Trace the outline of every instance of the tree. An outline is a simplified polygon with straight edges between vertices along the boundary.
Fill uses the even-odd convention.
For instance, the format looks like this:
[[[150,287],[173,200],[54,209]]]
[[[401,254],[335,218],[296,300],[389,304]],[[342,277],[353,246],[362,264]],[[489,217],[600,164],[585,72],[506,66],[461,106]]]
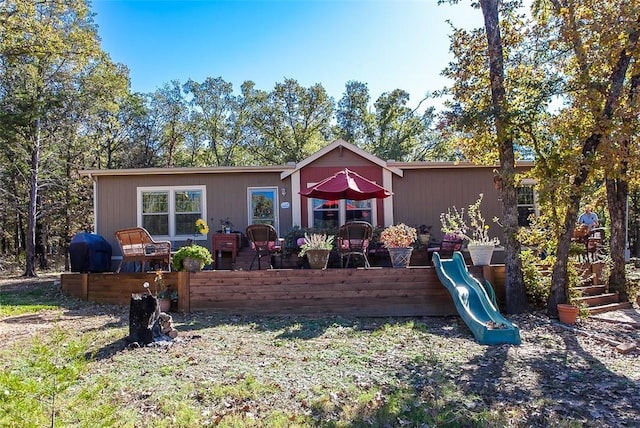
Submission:
[[[348,81],[345,86],[345,92],[338,103],[336,114],[336,118],[337,124],[334,133],[350,143],[363,148],[367,142],[367,129],[371,129],[374,117],[369,111],[370,96],[367,85],[363,83],[355,81]]]
[[[255,91],[252,96],[258,107],[253,113],[252,124],[258,134],[255,140],[257,146],[253,148],[260,164],[282,164],[293,161],[298,162],[324,146],[331,132],[330,124],[333,114],[333,99],[327,95],[326,91],[319,83],[308,88],[303,88],[295,79],[286,79],[284,83],[277,83],[273,91],[269,93],[262,91]]]
[[[64,1],[44,0],[36,2],[29,0],[13,0],[0,3],[0,18],[2,22],[2,35],[0,39],[1,71],[3,78],[2,114],[0,120],[3,144],[16,144],[22,149],[28,162],[24,176],[28,194],[28,206],[24,213],[27,223],[25,276],[35,276],[36,227],[38,216],[40,182],[43,172],[41,168],[42,162],[55,148],[64,134],[58,132],[63,128],[60,124],[68,123],[73,100],[77,95],[78,83],[100,50],[96,33],[87,4],[82,0],[68,0]]]
[[[237,160],[243,147],[251,111],[246,104],[251,99],[241,96],[234,96],[232,84],[224,81],[221,77],[215,79],[207,78],[202,84],[189,80],[185,85],[186,92],[193,95],[191,102],[191,117],[193,136],[193,145],[200,137],[209,144],[205,165],[226,166],[232,166],[237,164]]]
[[[415,152],[422,142],[421,136],[428,131],[428,125],[433,117],[433,109],[427,109],[421,116],[418,111],[423,100],[413,109],[406,106],[411,96],[404,90],[397,89],[388,93],[384,93],[374,102],[375,112],[374,120],[369,122],[369,126],[367,130],[368,143],[365,147],[373,154],[383,159],[392,159],[400,161],[412,160],[411,155]]]
[[[518,19],[514,12],[517,5],[512,2],[504,2],[501,11],[509,19],[500,21],[499,0],[480,0],[479,4],[483,14],[485,43],[481,42],[482,33],[476,32],[469,34],[463,31],[457,31],[453,38],[453,48],[459,63],[450,66],[445,72],[458,80],[452,91],[457,102],[455,111],[463,128],[471,132],[464,140],[466,143],[464,149],[472,158],[484,162],[497,158],[500,165],[495,178],[500,194],[502,205],[501,224],[503,228],[504,236],[506,275],[506,312],[517,313],[526,310],[527,306],[520,256],[520,244],[517,239],[518,223],[517,197],[516,188],[517,184],[514,143],[515,133],[512,121],[513,112],[509,102],[505,72],[505,49],[501,32],[501,23],[507,31],[510,43],[517,46],[517,32],[512,29]],[[470,91],[470,87],[475,87],[476,91]],[[507,49],[512,50],[512,44]],[[485,56],[478,53],[485,52]]]
[[[570,130],[570,134],[559,140],[574,143],[572,149],[575,165],[568,188],[565,213],[561,224],[562,232],[556,251],[557,258],[552,272],[552,287],[548,302],[548,314],[557,316],[557,304],[568,301],[568,264],[570,239],[579,211],[580,202],[590,180],[598,169],[599,152],[621,128],[615,125],[621,123],[621,106],[625,96],[624,88],[631,86],[630,67],[637,61],[640,18],[640,4],[636,0],[617,5],[592,1],[559,0],[535,1],[533,10],[539,26],[545,29],[557,50],[565,55],[556,57],[554,65],[566,78],[566,94],[568,106],[560,114],[564,119],[563,127]]]
[[[157,90],[148,97],[148,110],[150,122],[146,123],[153,128],[146,135],[151,138],[147,142],[148,158],[149,166],[175,167],[175,155],[184,145],[189,111],[180,81],[174,80]]]

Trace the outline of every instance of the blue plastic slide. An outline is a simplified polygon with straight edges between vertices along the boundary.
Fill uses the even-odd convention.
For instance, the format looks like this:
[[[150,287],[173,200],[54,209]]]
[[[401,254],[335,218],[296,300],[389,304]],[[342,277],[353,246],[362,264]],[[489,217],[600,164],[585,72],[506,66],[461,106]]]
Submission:
[[[433,261],[438,277],[448,290],[453,298],[457,311],[472,332],[477,342],[484,345],[490,345],[506,343],[519,345],[521,341],[518,327],[506,319],[498,312],[497,308],[491,301],[486,291],[478,280],[470,275],[461,252],[454,252],[452,259],[441,259],[438,253],[433,253]]]

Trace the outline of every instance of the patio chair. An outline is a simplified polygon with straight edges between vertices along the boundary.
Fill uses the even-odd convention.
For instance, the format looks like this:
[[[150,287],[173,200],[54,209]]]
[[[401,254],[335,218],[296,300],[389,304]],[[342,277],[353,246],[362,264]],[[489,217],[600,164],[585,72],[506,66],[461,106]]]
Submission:
[[[463,240],[460,236],[452,234],[445,234],[440,244],[436,247],[431,247],[427,248],[429,255],[429,259],[432,259],[432,255],[434,252],[438,252],[441,258],[452,258],[454,252],[459,251],[462,249]]]
[[[151,268],[151,262],[159,262],[167,266],[167,270],[171,270],[171,265],[170,261],[171,255],[171,243],[168,241],[154,241],[150,234],[146,229],[139,227],[135,227],[115,231],[115,237],[119,244],[122,256],[122,259],[115,272],[119,273],[123,263],[128,262],[139,262],[141,266],[139,270],[144,271],[146,262],[149,262]]]
[[[373,231],[372,225],[365,221],[351,221],[341,226],[338,232],[338,250],[340,255],[341,267],[347,267],[352,256],[357,255],[362,256],[364,260],[364,268],[370,268],[370,264],[367,255],[369,244],[371,240]],[[346,256],[346,264],[344,261]]]
[[[603,248],[603,241],[605,237],[605,232],[604,228],[600,227],[591,230],[587,239],[586,249],[587,253],[587,261],[594,262],[599,261]]]
[[[282,249],[279,244],[277,232],[273,226],[268,224],[252,224],[247,227],[246,234],[251,246],[255,253],[249,268],[251,270],[256,259],[258,260],[258,269],[261,270],[261,261],[262,257],[267,256],[269,257],[269,265],[271,269],[273,267],[272,256],[276,254],[282,254]]]

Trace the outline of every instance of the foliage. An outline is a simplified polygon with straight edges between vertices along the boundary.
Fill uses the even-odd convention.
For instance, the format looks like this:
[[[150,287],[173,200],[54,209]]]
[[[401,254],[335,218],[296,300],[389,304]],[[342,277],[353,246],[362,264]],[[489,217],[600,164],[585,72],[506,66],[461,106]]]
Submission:
[[[175,270],[180,271],[184,271],[183,262],[184,258],[190,258],[195,259],[200,261],[202,266],[212,263],[213,259],[211,254],[209,250],[205,247],[195,244],[187,245],[180,248],[178,250],[172,257],[172,265]]]
[[[489,228],[481,212],[480,207],[484,195],[480,193],[478,199],[468,207],[466,217],[464,208],[458,210],[455,206],[448,208],[446,213],[441,213],[440,218],[442,230],[445,234],[454,234],[468,240],[470,244],[490,244],[499,245],[499,238],[489,238],[488,232]]]
[[[82,130],[91,128],[96,107],[107,108],[114,96],[120,92],[122,80],[116,79],[117,70],[100,49],[95,27],[86,0],[70,0],[63,2],[34,2],[30,0],[0,2],[2,36],[0,40],[0,111],[0,158],[3,181],[12,184],[2,193],[15,198],[14,215],[21,218],[15,228],[22,236],[26,258],[25,275],[35,276],[36,235],[42,230],[60,235],[73,232],[69,226],[82,222],[89,213],[80,206],[88,203],[86,189],[77,180],[75,172],[92,149],[87,149]],[[67,236],[60,236],[65,244],[71,237]],[[57,218],[57,224],[53,224],[48,218]],[[47,169],[41,165],[47,161]]]
[[[336,116],[337,128],[336,133],[349,142],[359,147],[364,147],[367,141],[368,132],[374,119],[373,114],[369,111],[370,99],[369,91],[365,83],[354,81],[348,81],[345,86],[345,93],[339,101],[337,107]]]
[[[333,249],[333,243],[335,236],[331,235],[316,233],[309,234],[305,233],[304,239],[304,243],[300,247],[299,257],[303,257],[307,251],[312,250],[329,250]]]
[[[428,226],[425,224],[421,224],[418,228],[418,233],[421,234],[427,234],[431,232],[431,230],[432,226]]]
[[[17,296],[7,292],[0,292],[0,317],[18,316],[27,313],[33,313],[42,310],[53,310],[58,309],[58,306],[49,303],[45,303],[51,296],[46,296],[39,290],[34,290],[32,291],[24,291]]]
[[[96,407],[100,406],[98,395],[91,391],[90,386],[78,388],[78,384],[87,373],[90,363],[90,335],[72,335],[57,327],[48,337],[36,336],[28,346],[14,349],[13,356],[10,360],[3,358],[4,366],[0,376],[0,390],[4,391],[0,419],[0,426],[15,426],[16,421],[20,421],[20,426],[62,426],[64,419],[69,417],[58,413],[70,405],[70,396],[82,396],[88,400],[92,398]],[[92,423],[99,423],[96,419]],[[65,409],[62,413],[68,413]]]
[[[295,79],[285,79],[284,83],[276,83],[274,90],[268,93],[263,91],[255,91],[252,96],[255,97],[256,107],[251,119],[254,129],[260,137],[254,139],[255,144],[252,153],[259,164],[285,164],[291,161],[298,162],[325,145],[326,137],[330,132],[334,107],[333,102],[322,85],[316,84],[308,88],[303,88]]]
[[[372,119],[367,122],[368,126],[366,131],[368,144],[364,148],[381,159],[412,160],[427,157],[427,153],[436,145],[431,137],[430,129],[435,115],[433,107],[426,108],[421,115],[416,112],[417,108],[413,109],[407,106],[410,96],[406,91],[399,89],[381,94],[374,104],[375,113]],[[419,104],[426,100],[425,97]]]
[[[523,250],[520,255],[522,266],[523,276],[528,302],[533,308],[539,310],[543,309],[548,298],[551,286],[551,279],[550,270],[553,263],[552,258],[545,258],[545,260],[541,260],[539,254],[531,250]]]
[[[380,235],[380,240],[386,248],[410,247],[417,239],[417,233],[416,229],[403,223],[392,225],[383,230]]]

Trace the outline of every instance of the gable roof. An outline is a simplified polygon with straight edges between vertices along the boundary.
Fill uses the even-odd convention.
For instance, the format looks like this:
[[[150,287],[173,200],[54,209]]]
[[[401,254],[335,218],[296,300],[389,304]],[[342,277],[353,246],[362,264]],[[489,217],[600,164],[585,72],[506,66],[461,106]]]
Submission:
[[[289,176],[315,161],[321,158],[330,152],[336,149],[344,149],[348,150],[378,166],[391,172],[401,177],[403,176],[403,171],[399,168],[389,166],[387,162],[365,151],[354,145],[349,143],[342,139],[337,139],[331,143],[295,165],[293,169],[286,170],[281,173],[281,180]]]

